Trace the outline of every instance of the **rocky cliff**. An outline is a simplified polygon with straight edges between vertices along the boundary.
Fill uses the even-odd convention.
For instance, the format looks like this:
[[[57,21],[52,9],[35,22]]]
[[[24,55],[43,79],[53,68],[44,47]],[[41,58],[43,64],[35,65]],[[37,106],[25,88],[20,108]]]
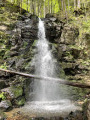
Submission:
[[[90,53],[89,44],[89,38],[90,34],[85,34],[83,35],[83,39],[84,45],[80,46],[79,45],[79,40],[80,32],[79,28],[72,24],[63,22],[63,21],[52,15],[48,14],[43,20],[45,22],[46,36],[49,42],[50,48],[56,61],[57,67],[57,76],[61,78],[64,78],[69,80],[82,82],[90,84],[90,58],[89,51]],[[5,10],[1,9],[0,12],[1,17],[2,15],[2,19],[0,19],[0,64],[1,68],[13,70],[20,71],[28,73],[34,73],[34,66],[32,60],[32,59],[37,52],[36,47],[35,45],[38,39],[37,35],[38,29],[38,17],[29,13],[25,13],[24,15],[18,15],[18,13],[9,14],[10,11],[5,12]],[[7,111],[12,108],[24,105],[24,104],[28,97],[29,85],[32,80],[33,79],[29,80],[28,78],[24,78],[20,76],[2,72],[0,70],[0,109],[4,111]],[[82,99],[89,99],[90,97],[90,91],[88,90],[79,89],[75,88],[71,94],[77,96],[75,100]],[[6,13],[9,20],[5,18],[3,18],[3,14],[4,16]],[[78,92],[78,95],[75,94]],[[89,107],[88,110],[89,112]]]

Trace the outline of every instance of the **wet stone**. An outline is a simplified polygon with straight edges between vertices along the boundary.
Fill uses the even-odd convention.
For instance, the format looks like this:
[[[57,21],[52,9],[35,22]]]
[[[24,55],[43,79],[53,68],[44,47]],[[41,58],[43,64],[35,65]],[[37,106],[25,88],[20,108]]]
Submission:
[[[9,100],[5,100],[1,102],[0,103],[0,109],[4,111],[5,111],[11,107],[12,105],[10,101]]]

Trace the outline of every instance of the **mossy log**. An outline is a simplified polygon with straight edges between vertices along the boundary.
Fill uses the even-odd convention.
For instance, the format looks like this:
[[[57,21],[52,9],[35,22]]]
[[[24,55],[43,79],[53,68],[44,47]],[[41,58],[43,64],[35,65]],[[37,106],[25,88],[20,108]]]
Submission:
[[[32,74],[28,74],[20,72],[12,71],[10,70],[0,69],[0,71],[6,72],[12,74],[18,75],[26,77],[34,78],[38,80],[50,81],[57,82],[61,84],[72,86],[82,88],[90,88],[90,84],[81,83],[77,82],[72,82],[64,80],[65,79],[55,78],[47,77],[34,75]]]

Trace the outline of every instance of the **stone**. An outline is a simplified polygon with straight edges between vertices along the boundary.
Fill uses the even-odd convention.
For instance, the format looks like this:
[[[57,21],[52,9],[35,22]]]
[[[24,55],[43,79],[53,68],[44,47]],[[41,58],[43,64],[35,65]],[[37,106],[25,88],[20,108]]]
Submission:
[[[18,44],[17,46],[16,44],[13,48],[12,46],[10,50],[13,51],[17,51],[19,48]]]
[[[61,31],[63,27],[63,24],[59,21],[58,23],[58,21],[55,17],[51,17],[49,18],[45,18],[44,20],[46,32],[46,38],[52,43],[53,43],[57,42],[59,37],[61,36]],[[57,41],[56,40],[57,38]]]
[[[27,39],[34,39],[32,38],[37,39],[37,34],[38,30],[37,27],[25,26],[25,27],[21,29],[21,37]]]
[[[60,63],[62,64],[63,69],[68,68],[73,68],[74,70],[75,64],[74,63],[70,63],[70,62],[67,63],[65,62]]]
[[[61,59],[63,54],[67,51],[68,48],[67,45],[63,44],[59,44],[57,49],[58,51],[58,56],[57,54],[59,60],[60,59]]]
[[[3,100],[5,101],[1,101],[0,104],[0,110],[5,111],[9,109],[11,106],[12,108],[12,105],[10,101],[8,100]]]
[[[73,57],[76,59],[78,59],[80,56],[80,52],[82,51],[76,48],[73,48],[71,49]]]
[[[22,66],[24,62],[24,59],[23,58],[19,59],[19,60],[16,64],[16,68],[20,69]]]
[[[75,41],[79,34],[79,32],[78,28],[71,26],[70,26],[66,24],[64,27],[64,29],[62,31],[61,38],[60,36],[59,42],[62,43],[69,45],[67,44],[71,45],[74,45],[75,43]]]
[[[34,15],[31,15],[29,18],[33,21],[33,25],[34,24],[38,23],[39,19],[38,16]]]
[[[20,96],[22,96],[23,92],[23,90],[21,86],[13,86],[6,88],[1,90],[1,91],[6,93],[6,98],[10,100],[17,98]]]
[[[0,120],[5,120],[6,118],[6,117],[5,113],[0,110]]]
[[[11,57],[18,56],[18,52],[16,51],[11,51],[10,54]]]
[[[0,77],[3,77],[7,74],[5,72],[0,71]]]
[[[2,89],[6,87],[7,87],[6,81],[2,80],[0,80],[0,89]]]
[[[0,31],[6,31],[7,30],[7,26],[3,25],[0,25]]]
[[[46,14],[45,18],[51,18],[55,16],[52,14],[48,14],[50,13]]]
[[[22,95],[22,97],[20,97],[16,99],[15,98],[13,102],[14,106],[23,106],[25,103],[25,99]]]
[[[50,18],[51,21],[54,22],[57,20],[55,17]]]
[[[82,111],[76,110],[78,111],[72,112],[68,115],[68,116],[66,120],[83,120],[83,115]]]
[[[84,120],[90,120],[90,99],[86,99],[83,105],[83,110],[84,116]]]

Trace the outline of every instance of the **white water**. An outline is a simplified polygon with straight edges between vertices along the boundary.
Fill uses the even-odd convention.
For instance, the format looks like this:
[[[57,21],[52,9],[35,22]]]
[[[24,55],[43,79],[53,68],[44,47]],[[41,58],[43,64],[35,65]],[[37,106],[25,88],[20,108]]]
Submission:
[[[39,117],[50,116],[64,116],[71,112],[72,111],[76,110],[78,108],[68,99],[68,95],[65,96],[66,92],[67,94],[67,89],[66,89],[61,85],[55,82],[40,80],[41,81],[34,80],[33,91],[33,93],[31,97],[29,103],[28,101],[24,108],[25,110],[23,111],[32,116],[34,113],[34,115]],[[51,53],[49,48],[49,44],[45,36],[45,29],[43,21],[39,20],[38,29],[38,41],[36,45],[37,50],[37,54],[35,56],[34,61],[35,59],[34,65],[35,63],[35,74],[40,76],[49,77],[56,77],[55,74],[55,67],[54,60]],[[31,93],[30,94],[31,96]]]
[[[38,29],[38,41],[36,45],[37,49],[37,54],[35,56],[35,74],[41,76],[48,77],[52,77],[54,76],[55,78],[55,67],[54,60],[49,48],[49,44],[45,36],[45,29],[43,21],[39,20]],[[33,99],[35,101],[48,101],[57,100],[59,96],[59,92],[58,89],[59,87],[57,83],[52,82],[48,81],[44,81],[42,80],[40,81],[34,80],[34,84],[33,91],[34,94]]]

